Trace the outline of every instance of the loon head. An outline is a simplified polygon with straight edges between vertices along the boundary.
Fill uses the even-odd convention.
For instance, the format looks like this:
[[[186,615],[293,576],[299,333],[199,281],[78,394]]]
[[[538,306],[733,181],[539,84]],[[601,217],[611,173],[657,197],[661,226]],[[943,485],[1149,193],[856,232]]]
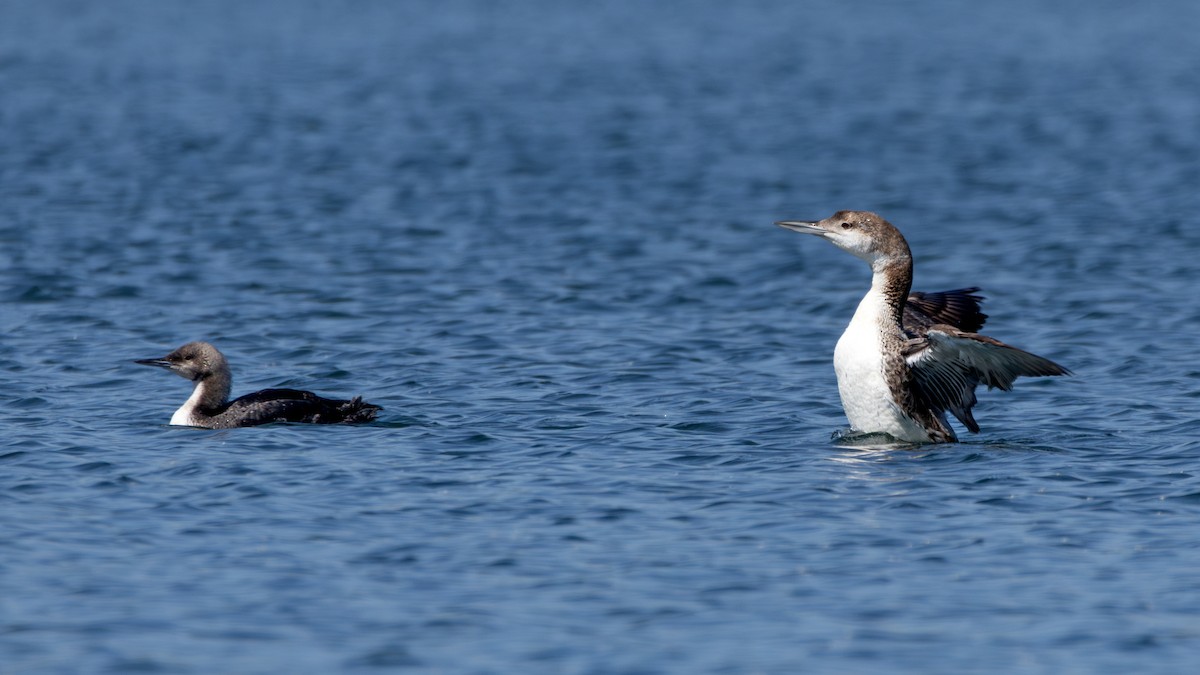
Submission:
[[[200,381],[217,374],[228,377],[229,371],[226,359],[217,348],[206,342],[189,342],[161,358],[138,360],[134,363],[165,368],[178,375],[192,381]]]
[[[840,211],[821,221],[783,221],[775,223],[786,229],[802,233],[817,235],[872,265],[896,259],[911,258],[910,250],[903,236],[893,225],[875,213],[863,211]]]

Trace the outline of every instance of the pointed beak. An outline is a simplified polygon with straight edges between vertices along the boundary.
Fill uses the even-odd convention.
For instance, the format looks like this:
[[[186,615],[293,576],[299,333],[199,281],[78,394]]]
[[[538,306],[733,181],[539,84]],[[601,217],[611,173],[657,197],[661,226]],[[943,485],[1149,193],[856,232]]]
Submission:
[[[827,230],[818,226],[816,221],[777,221],[776,225],[795,232],[824,236],[828,234]]]
[[[157,358],[153,359],[146,359],[136,360],[133,362],[142,365],[153,366],[171,369],[174,365],[165,359],[161,358]]]

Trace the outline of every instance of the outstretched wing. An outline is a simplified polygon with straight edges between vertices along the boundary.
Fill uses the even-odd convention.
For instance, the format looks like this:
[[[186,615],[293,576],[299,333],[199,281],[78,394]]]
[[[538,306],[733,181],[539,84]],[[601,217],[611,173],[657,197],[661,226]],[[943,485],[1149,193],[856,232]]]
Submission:
[[[950,325],[940,324],[927,329],[924,336],[907,340],[903,354],[913,374],[914,396],[940,415],[948,410],[973,433],[978,433],[979,428],[970,410],[976,403],[975,389],[980,384],[1009,391],[1017,377],[1070,375],[1068,370],[1047,359],[1016,348],[989,337],[959,330]]]
[[[980,303],[985,299],[976,293],[981,290],[977,287],[971,287],[939,292],[913,292],[909,295],[904,309],[902,323],[904,329],[912,336],[918,335],[934,325],[945,324],[966,332],[975,332],[981,329],[988,317],[980,309]]]

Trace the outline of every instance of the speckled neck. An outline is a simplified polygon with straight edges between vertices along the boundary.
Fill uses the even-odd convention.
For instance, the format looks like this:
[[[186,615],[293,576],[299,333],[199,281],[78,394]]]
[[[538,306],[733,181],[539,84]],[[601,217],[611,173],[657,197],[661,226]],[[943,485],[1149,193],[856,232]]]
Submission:
[[[906,250],[903,255],[897,255],[879,259],[872,266],[873,271],[872,286],[880,292],[884,298],[889,310],[889,315],[894,321],[897,328],[901,326],[903,311],[912,286],[913,268],[911,256]]]

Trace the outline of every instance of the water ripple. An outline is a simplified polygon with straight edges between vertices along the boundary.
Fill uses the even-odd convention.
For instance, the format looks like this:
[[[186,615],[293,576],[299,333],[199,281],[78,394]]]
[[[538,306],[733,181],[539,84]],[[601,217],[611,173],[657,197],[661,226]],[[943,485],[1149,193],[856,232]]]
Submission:
[[[0,209],[0,371],[6,376],[0,447],[1,654],[14,672],[332,672],[380,669],[450,672],[1188,672],[1198,645],[1194,522],[1200,502],[1195,266],[1200,240],[1184,214],[1195,213],[1199,102],[1194,3],[1089,6],[1086,13],[1019,0],[1017,7],[870,3],[872,21],[838,3],[665,4],[443,3],[414,14],[397,3],[357,2],[352,12],[322,2],[106,3],[103,8],[51,0],[10,6],[0,24]],[[860,261],[771,227],[777,218],[823,216],[839,208],[875,208],[902,226],[915,252],[919,289],[984,286],[989,334],[1065,363],[1077,376],[1020,382],[1013,393],[980,392],[980,435],[932,448],[846,434],[830,360],[835,341],[868,281]],[[218,343],[233,360],[236,392],[286,385],[375,401],[385,407],[378,423],[349,429],[291,425],[217,432],[167,426],[189,384],[130,362],[200,337]]]

